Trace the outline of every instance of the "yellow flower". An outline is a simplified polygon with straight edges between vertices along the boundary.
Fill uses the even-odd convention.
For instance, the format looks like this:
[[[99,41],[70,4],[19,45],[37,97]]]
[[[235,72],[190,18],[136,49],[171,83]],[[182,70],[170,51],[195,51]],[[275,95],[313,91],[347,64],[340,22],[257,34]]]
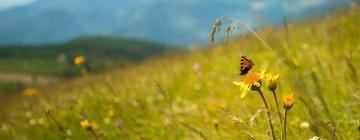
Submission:
[[[109,117],[113,117],[115,113],[114,112],[113,110],[109,110],[107,113],[108,118]]]
[[[276,90],[277,86],[277,79],[279,78],[279,74],[274,75],[272,74],[268,74],[266,75],[267,79],[266,83],[269,90],[274,91]]]
[[[259,73],[255,72],[248,73],[247,76],[246,74],[242,82],[233,82],[234,85],[239,86],[242,91],[241,98],[245,97],[248,91],[253,90],[258,90],[261,86],[261,79],[263,79],[265,74],[265,70],[264,70]]]
[[[287,95],[283,97],[283,106],[286,110],[290,110],[295,102],[295,97],[294,99],[292,95]]]
[[[98,129],[98,124],[95,122],[94,121],[91,125],[93,129]]]
[[[295,66],[299,66],[300,65],[300,61],[297,60],[299,59],[294,59],[296,58],[292,59],[292,61],[294,65]]]
[[[36,88],[27,88],[23,90],[23,94],[26,96],[32,96],[38,94],[39,90]]]
[[[86,60],[85,56],[81,55],[77,56],[73,59],[74,64],[79,65],[83,64]]]
[[[80,122],[80,125],[85,128],[87,128],[91,127],[91,126],[88,120],[84,120]]]

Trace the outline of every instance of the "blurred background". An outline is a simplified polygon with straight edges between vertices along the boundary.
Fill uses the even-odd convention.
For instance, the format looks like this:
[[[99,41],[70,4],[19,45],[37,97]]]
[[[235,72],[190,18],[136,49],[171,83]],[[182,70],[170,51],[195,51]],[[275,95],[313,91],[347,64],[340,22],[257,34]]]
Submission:
[[[340,10],[348,8],[352,0],[225,0],[221,1],[217,0],[105,0],[101,1],[95,0],[0,0],[0,93],[8,93],[17,92],[28,86],[43,86],[82,75],[82,70],[73,63],[74,58],[78,56],[85,56],[87,60],[84,66],[88,73],[99,72],[140,62],[151,57],[177,52],[181,52],[193,46],[204,46],[209,44],[209,34],[216,20],[223,16],[231,17],[235,20],[256,29],[267,26],[281,26],[286,22],[290,23],[304,21],[328,15]],[[238,27],[235,36],[247,33],[246,29]],[[223,36],[220,32],[217,36],[217,41],[222,40]]]

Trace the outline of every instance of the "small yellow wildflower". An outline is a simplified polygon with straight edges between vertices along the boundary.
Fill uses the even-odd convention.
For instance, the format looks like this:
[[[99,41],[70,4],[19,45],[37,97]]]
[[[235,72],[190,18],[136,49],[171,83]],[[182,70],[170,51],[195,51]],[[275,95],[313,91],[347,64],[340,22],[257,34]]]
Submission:
[[[80,122],[80,125],[85,128],[87,128],[91,127],[91,126],[88,120],[84,120]]]
[[[111,120],[109,117],[107,117],[103,118],[104,125],[105,124],[110,124]]]
[[[261,86],[261,79],[263,79],[265,75],[265,70],[264,70],[259,73],[255,72],[248,73],[247,76],[246,74],[242,82],[233,82],[234,85],[239,86],[242,91],[241,98],[245,97],[248,91],[253,90],[258,90]]]
[[[108,118],[109,117],[113,117],[115,114],[113,110],[109,110],[107,113]]]
[[[72,131],[69,129],[67,129],[66,132],[67,135],[70,136],[72,135]]]
[[[37,123],[36,119],[30,119],[29,122],[30,125],[36,125]]]
[[[92,122],[94,123],[91,123],[92,128],[94,129],[98,129],[99,128],[97,123],[96,122]]]
[[[45,120],[43,118],[39,118],[37,121],[38,124],[43,125],[45,124]]]
[[[294,66],[299,66],[300,65],[300,61],[299,60],[294,58],[293,60],[292,58],[292,64],[293,62]]]
[[[4,131],[8,130],[9,128],[6,124],[2,124],[1,129]]]
[[[79,65],[83,64],[83,62],[84,64],[86,60],[85,56],[81,55],[77,56],[73,59],[74,64]]]
[[[27,88],[23,90],[23,94],[26,96],[32,96],[38,94],[39,90],[38,89],[33,87],[34,88]]]
[[[276,90],[277,86],[277,79],[279,78],[279,74],[274,75],[272,74],[267,74],[267,79],[266,83],[269,90],[274,91]]]
[[[292,97],[294,96],[288,95],[287,95],[283,97],[283,105],[284,109],[289,110],[290,110],[295,102],[295,98]]]

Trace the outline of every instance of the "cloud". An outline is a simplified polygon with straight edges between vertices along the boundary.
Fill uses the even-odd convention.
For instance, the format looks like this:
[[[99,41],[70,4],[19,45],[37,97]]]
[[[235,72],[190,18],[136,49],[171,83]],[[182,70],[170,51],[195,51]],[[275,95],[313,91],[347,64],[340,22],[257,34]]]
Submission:
[[[0,0],[0,10],[3,10],[11,8],[17,6],[26,5],[31,3],[35,1],[36,0]]]
[[[268,0],[269,1],[251,1],[250,3],[250,7],[252,11],[258,11],[263,10],[269,7],[276,2],[272,1]]]
[[[178,15],[177,14],[176,19],[173,20],[177,22],[175,22],[175,27],[179,27],[178,28],[191,30],[192,29],[196,29],[197,24],[197,20],[191,16],[189,15],[180,15],[182,14]]]

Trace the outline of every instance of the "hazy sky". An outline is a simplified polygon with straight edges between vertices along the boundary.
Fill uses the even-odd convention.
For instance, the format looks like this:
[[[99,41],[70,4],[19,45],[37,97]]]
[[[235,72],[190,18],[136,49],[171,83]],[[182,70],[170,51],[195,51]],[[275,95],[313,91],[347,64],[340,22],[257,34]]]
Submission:
[[[12,7],[17,6],[28,4],[36,0],[0,0],[0,10],[2,10],[7,9]]]

